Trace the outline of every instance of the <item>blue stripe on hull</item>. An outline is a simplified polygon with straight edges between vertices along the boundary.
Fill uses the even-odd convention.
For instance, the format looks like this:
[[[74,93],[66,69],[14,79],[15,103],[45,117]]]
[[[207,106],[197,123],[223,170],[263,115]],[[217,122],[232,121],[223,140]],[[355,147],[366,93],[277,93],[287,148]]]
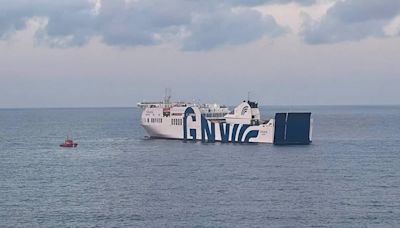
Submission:
[[[223,123],[214,123],[209,121],[203,116],[198,114],[189,106],[185,111],[183,119],[183,139],[186,141],[190,135],[191,140],[200,140],[203,142],[207,142],[212,143],[216,141],[216,138],[219,138],[221,142],[225,143],[232,142],[248,142],[252,138],[256,138],[258,135],[258,130],[253,130],[245,134],[246,130],[251,126],[247,124],[234,124],[231,132],[231,124]],[[187,127],[189,126],[188,121],[195,123],[194,125],[200,126],[201,138],[197,139],[197,135],[198,128],[194,129]],[[219,132],[221,137],[216,137],[216,124],[218,124]],[[200,123],[198,123],[197,119],[200,119]],[[188,132],[191,134],[188,136]]]

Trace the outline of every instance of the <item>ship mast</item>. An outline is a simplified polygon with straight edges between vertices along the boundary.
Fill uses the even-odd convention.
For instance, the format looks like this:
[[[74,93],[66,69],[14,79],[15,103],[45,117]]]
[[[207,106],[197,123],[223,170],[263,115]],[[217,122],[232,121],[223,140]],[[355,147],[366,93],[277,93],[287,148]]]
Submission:
[[[251,93],[249,90],[247,96],[247,101],[250,101],[250,97]]]
[[[166,88],[165,90],[164,103],[165,106],[170,106],[171,102],[171,90],[170,88]]]

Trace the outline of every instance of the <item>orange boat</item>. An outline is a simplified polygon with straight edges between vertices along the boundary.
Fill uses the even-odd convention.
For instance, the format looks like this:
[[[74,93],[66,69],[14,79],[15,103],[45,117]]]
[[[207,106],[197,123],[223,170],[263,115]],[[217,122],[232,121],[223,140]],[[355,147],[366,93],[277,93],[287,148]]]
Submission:
[[[78,146],[78,144],[73,142],[73,140],[68,138],[67,136],[67,138],[62,145],[61,143],[60,146],[61,147],[73,148]]]

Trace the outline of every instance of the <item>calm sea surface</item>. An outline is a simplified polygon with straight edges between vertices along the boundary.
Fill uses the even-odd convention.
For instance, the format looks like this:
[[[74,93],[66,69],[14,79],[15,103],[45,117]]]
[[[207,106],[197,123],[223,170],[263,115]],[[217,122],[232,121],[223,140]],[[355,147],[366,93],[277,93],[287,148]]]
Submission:
[[[186,143],[170,140],[148,140],[139,123],[141,110],[133,108],[75,109],[0,109],[0,227],[16,226],[21,227],[241,227],[400,227],[400,107],[267,107],[261,108],[267,118],[277,111],[312,111],[314,120],[313,145],[280,147],[266,144],[250,145]],[[58,146],[71,132],[79,145],[77,149],[63,149]]]

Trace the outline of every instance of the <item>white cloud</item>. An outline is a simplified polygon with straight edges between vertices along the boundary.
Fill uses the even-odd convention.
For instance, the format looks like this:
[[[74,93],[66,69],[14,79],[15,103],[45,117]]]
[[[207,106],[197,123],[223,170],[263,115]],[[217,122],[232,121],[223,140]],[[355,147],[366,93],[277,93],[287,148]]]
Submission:
[[[396,17],[391,21],[384,27],[384,31],[387,36],[396,36],[400,35],[400,15]]]
[[[370,37],[383,37],[387,35],[384,28],[391,20],[400,15],[400,0],[344,0],[342,1],[337,1],[333,6],[328,9],[327,13],[323,16],[321,20],[313,20],[312,18],[308,18],[303,25],[303,29],[301,33],[304,37],[305,41],[310,44],[319,44],[334,43],[346,41],[358,41]],[[390,30],[390,26],[386,29]]]
[[[93,5],[92,12],[93,15],[98,15],[100,12],[102,4],[101,0],[89,0],[89,3],[90,1]]]
[[[93,37],[100,37],[103,42],[112,46],[145,46],[158,45],[164,42],[173,42],[186,49],[199,50],[205,50],[227,45],[239,45],[255,41],[264,36],[275,36],[279,34],[277,31],[283,30],[274,20],[271,16],[262,17],[259,12],[250,8],[248,2],[236,1],[219,1],[155,0],[115,0],[111,1],[91,0],[84,1],[80,0],[61,1],[45,0],[30,1],[20,0],[10,1],[0,0],[0,36],[5,39],[17,31],[25,29],[26,21],[34,17],[39,17],[48,19],[46,25],[38,30],[36,38],[41,43],[48,42],[50,46],[58,46],[62,47],[86,45]],[[278,2],[276,1],[256,1],[251,2],[251,6],[268,2]],[[244,9],[238,13],[232,12],[234,8],[239,6]],[[208,26],[214,32],[207,32],[208,28],[203,26]],[[303,0],[308,3],[315,0]],[[213,23],[207,23],[214,19]],[[282,2],[291,2],[286,0]]]
[[[326,0],[324,1],[319,1],[314,4],[308,5],[300,5],[296,3],[264,5],[255,7],[254,8],[265,15],[269,15],[273,16],[276,20],[278,24],[288,27],[295,33],[298,33],[301,29],[302,24],[303,20],[304,13],[314,20],[320,20],[326,13],[328,9],[334,5],[335,0]]]
[[[395,18],[400,15],[400,0],[394,0],[244,0],[204,0],[200,1],[190,0],[75,0],[64,1],[44,0],[29,1],[25,0],[0,0],[0,39],[10,39],[15,32],[26,29],[26,22],[33,18],[45,18],[47,23],[39,28],[35,37],[41,45],[47,43],[53,47],[82,46],[88,44],[93,38],[99,38],[107,45],[120,47],[149,46],[171,43],[184,50],[207,50],[227,46],[235,46],[254,42],[266,37],[275,39],[290,29],[294,34],[299,35],[309,44],[330,43],[345,41],[356,41],[369,37],[395,36],[399,34],[399,19]]]

